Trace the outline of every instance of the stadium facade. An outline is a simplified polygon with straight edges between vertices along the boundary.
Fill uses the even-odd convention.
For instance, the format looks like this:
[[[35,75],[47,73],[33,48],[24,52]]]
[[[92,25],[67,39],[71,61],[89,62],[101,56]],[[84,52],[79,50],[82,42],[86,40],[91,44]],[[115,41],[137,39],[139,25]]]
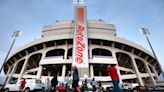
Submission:
[[[29,78],[46,79],[47,77],[52,78],[56,73],[58,76],[58,80],[63,82],[66,75],[71,69],[72,65],[76,65],[79,69],[80,77],[83,78],[83,75],[87,74],[89,78],[94,78],[99,81],[106,82],[110,82],[112,78],[110,78],[105,70],[109,64],[117,64],[118,71],[120,78],[121,83],[127,82],[130,83],[137,83],[142,86],[145,85],[148,80],[151,84],[156,85],[156,80],[160,80],[159,79],[160,70],[157,62],[151,52],[139,45],[135,43],[123,38],[117,37],[116,30],[115,26],[113,24],[109,24],[100,19],[98,20],[88,20],[86,17],[86,7],[76,7],[75,12],[76,10],[75,20],[62,21],[56,21],[51,25],[43,27],[42,33],[42,37],[33,41],[28,43],[14,51],[10,56],[5,65],[4,71],[8,78],[6,83],[10,83],[13,79]]]

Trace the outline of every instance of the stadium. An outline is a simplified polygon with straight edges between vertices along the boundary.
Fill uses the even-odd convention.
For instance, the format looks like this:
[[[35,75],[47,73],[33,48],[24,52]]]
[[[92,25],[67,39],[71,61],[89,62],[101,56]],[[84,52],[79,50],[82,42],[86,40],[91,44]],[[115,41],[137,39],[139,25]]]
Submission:
[[[83,75],[87,74],[90,79],[94,77],[97,81],[101,81],[105,83],[110,82],[111,78],[109,77],[107,72],[105,71],[106,67],[110,64],[117,64],[117,68],[119,69],[120,83],[137,83],[142,86],[146,85],[147,82],[151,82],[152,85],[157,85],[156,81],[159,80],[159,75],[161,71],[160,70],[158,64],[153,55],[153,54],[143,47],[135,43],[123,38],[118,37],[116,33],[117,31],[115,25],[107,23],[101,19],[95,20],[88,20],[86,17],[86,7],[76,7],[76,13],[75,20],[69,20],[63,21],[57,20],[50,25],[44,26],[42,30],[42,34],[41,38],[37,39],[26,44],[22,46],[13,52],[8,59],[4,67],[4,71],[7,76],[7,84],[11,82],[13,79],[30,78],[42,79],[43,80],[47,78],[52,78],[56,73],[58,76],[58,80],[63,82],[66,75],[71,69],[72,65],[77,65],[78,69],[79,67],[80,78],[84,78]],[[79,26],[80,23],[83,27]]]

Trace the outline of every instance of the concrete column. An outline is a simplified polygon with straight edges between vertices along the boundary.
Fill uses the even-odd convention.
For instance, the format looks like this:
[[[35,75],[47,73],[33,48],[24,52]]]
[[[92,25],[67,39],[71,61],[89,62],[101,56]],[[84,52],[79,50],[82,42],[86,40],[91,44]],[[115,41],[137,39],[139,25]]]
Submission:
[[[90,40],[88,45],[89,53],[88,52],[89,57],[88,62],[91,62],[89,61],[93,58],[92,55],[92,51],[91,44],[91,40]],[[94,72],[93,67],[94,66],[89,64],[90,66],[89,75],[88,76],[92,78],[94,77],[94,73],[93,75]]]
[[[66,40],[66,45],[65,49],[64,58],[65,62],[67,60],[68,48],[68,44]],[[62,70],[62,75],[61,75],[63,80],[64,80],[66,72],[66,65],[63,65]]]
[[[94,76],[94,74],[93,65],[90,65],[90,77],[93,78]]]
[[[143,81],[140,75],[140,72],[139,71],[136,63],[134,57],[131,57],[133,66],[135,70],[139,83],[140,86],[144,86]]]
[[[89,52],[89,59],[90,59],[94,58],[92,56],[92,50],[91,45],[91,41],[89,41],[89,46],[88,44]]]
[[[39,64],[37,75],[37,79],[41,79],[43,68],[43,66]],[[45,56],[46,52],[44,51],[43,50],[42,56],[40,62],[45,58]]]
[[[155,80],[154,77],[153,77],[150,69],[147,62],[144,62],[148,73],[149,74],[152,86],[156,86],[157,85]]]
[[[66,40],[66,44],[64,56],[64,60],[68,59],[67,58],[68,50],[68,45]]]
[[[9,68],[8,72],[7,71],[6,78],[2,81],[5,82],[5,84],[8,84],[9,82],[7,82],[9,78],[9,75],[10,75],[9,73],[10,73],[12,67]],[[6,82],[5,81],[6,81]]]
[[[156,76],[157,80],[161,80],[160,79],[156,70],[153,66],[152,68]]]
[[[17,68],[17,63],[15,63],[13,67],[13,69],[11,66],[12,70],[10,74],[9,71],[7,74],[8,78],[6,82],[7,85],[11,79],[12,76],[15,72]]]
[[[153,70],[156,76],[157,80],[161,80],[160,79],[157,72],[155,68],[155,67],[154,63],[153,65],[151,64]]]
[[[67,57],[68,49],[65,49],[64,58],[64,60],[67,60]]]
[[[43,68],[43,66],[39,65],[37,73],[37,79],[41,79],[42,72]]]
[[[62,70],[62,78],[64,79],[65,78],[66,70],[66,65],[63,65]]]
[[[116,62],[116,63],[119,67],[116,55],[114,48],[114,44],[112,44],[112,51],[111,49],[112,56]],[[120,82],[121,85],[123,83],[120,72],[120,70],[117,66],[117,70],[119,70],[117,72],[119,76]]]
[[[26,69],[28,62],[28,57],[26,57],[21,71],[20,73],[20,77],[19,75],[18,79],[19,81],[22,77],[24,73],[24,72]]]
[[[11,70],[12,72],[12,67],[9,67],[9,68],[6,75],[8,76],[10,72]]]

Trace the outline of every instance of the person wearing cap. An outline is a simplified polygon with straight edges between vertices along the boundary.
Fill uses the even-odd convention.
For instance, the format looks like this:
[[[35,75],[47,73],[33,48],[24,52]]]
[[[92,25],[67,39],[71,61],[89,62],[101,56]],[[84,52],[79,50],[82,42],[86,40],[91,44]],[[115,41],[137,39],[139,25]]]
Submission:
[[[119,86],[119,76],[117,72],[117,68],[116,67],[115,68],[116,64],[110,64],[112,65],[108,65],[108,68],[107,66],[106,70],[110,76],[111,77],[114,88],[113,87],[113,92],[121,92]]]

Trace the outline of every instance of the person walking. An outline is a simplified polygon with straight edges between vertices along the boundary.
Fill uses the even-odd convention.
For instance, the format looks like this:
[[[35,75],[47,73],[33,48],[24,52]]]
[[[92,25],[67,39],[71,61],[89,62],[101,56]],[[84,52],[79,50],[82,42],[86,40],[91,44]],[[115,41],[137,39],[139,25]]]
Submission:
[[[77,67],[75,66],[72,67],[73,73],[73,80],[72,87],[74,88],[75,92],[81,92],[81,91],[78,84],[79,80],[79,76]]]
[[[56,92],[54,91],[56,91],[56,86],[58,83],[57,76],[56,73],[51,81],[52,91]]]
[[[69,70],[65,79],[66,85],[66,91],[69,91],[71,87],[72,82],[71,77],[71,72]]]
[[[25,87],[26,81],[24,78],[20,81],[20,87],[19,92],[23,92]]]
[[[110,76],[112,80],[113,86],[114,84],[113,92],[121,92],[119,86],[119,77],[117,71],[116,64],[111,64],[110,66],[109,64],[106,70]]]
[[[49,92],[51,87],[50,81],[51,80],[47,77],[45,81],[45,92]]]

